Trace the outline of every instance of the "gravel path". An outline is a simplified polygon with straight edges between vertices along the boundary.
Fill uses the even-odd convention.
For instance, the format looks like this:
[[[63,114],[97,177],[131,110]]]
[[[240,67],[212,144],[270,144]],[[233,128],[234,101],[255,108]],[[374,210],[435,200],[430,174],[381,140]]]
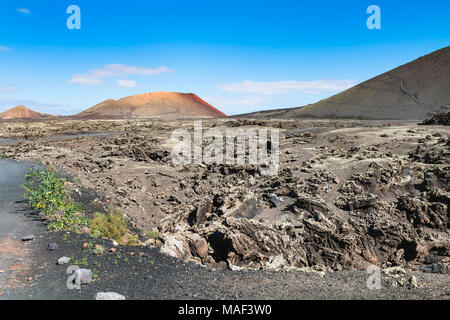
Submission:
[[[22,201],[22,191],[19,186],[23,181],[23,176],[31,165],[7,160],[0,160],[0,222],[0,295],[0,299],[83,299],[92,300],[98,291],[112,291],[124,295],[128,299],[450,299],[450,275],[414,273],[421,286],[412,290],[406,287],[393,288],[392,283],[396,281],[388,277],[383,277],[381,290],[369,290],[366,285],[368,275],[364,272],[338,272],[325,274],[322,278],[319,274],[302,272],[232,271],[222,268],[210,270],[192,263],[185,263],[163,255],[156,248],[128,247],[114,247],[110,241],[93,239],[86,235],[61,232],[48,232],[34,213],[30,212]],[[56,261],[63,256],[72,257],[71,264],[94,271],[95,281],[79,290],[71,290],[67,288],[66,283],[69,276],[66,271],[68,266],[57,265]],[[91,248],[95,243],[105,246],[106,254],[94,255]],[[59,249],[52,251],[46,250],[49,242],[57,242]],[[22,237],[33,233],[36,239],[30,242],[23,242]]]

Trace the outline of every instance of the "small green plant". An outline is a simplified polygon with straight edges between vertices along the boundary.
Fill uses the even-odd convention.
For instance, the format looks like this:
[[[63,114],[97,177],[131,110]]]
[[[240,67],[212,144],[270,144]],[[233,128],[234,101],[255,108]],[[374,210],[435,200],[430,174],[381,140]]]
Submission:
[[[55,215],[57,211],[63,208],[68,197],[68,191],[66,187],[65,182],[54,169],[38,170],[31,168],[29,173],[25,175],[25,179],[26,183],[24,184],[25,192],[25,199],[27,199],[30,206],[38,210],[51,217]]]
[[[79,260],[72,257],[70,263],[74,265],[83,266],[87,266],[88,264],[88,260],[87,262],[88,258],[87,257],[81,258]]]
[[[105,250],[105,247],[101,246],[103,245],[100,245],[96,246],[93,250],[92,248],[92,253],[96,255],[100,255],[104,254]]]
[[[30,169],[29,173],[25,175],[25,183],[23,186],[25,190],[24,197],[27,201],[30,207],[44,214],[50,220],[49,227],[58,230],[73,230],[77,231],[82,227],[87,227],[90,221],[82,215],[83,207],[73,201],[70,197],[71,189],[66,180],[62,178],[56,170],[52,168],[42,170]]]
[[[102,213],[98,212],[94,214],[94,218],[91,223],[91,230],[92,234],[96,237],[101,237],[115,240],[119,243],[125,245],[137,245],[138,239],[136,235],[132,235],[129,231],[127,225],[127,220],[121,211],[117,208],[110,206],[107,213]]]
[[[150,239],[155,239],[159,237],[159,235],[158,231],[153,229],[149,229],[149,230],[144,231],[144,236]]]

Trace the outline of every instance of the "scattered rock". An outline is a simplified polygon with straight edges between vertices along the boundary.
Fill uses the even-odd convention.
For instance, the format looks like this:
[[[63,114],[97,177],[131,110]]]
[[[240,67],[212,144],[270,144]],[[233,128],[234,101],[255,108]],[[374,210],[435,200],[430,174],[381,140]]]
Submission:
[[[57,264],[60,265],[68,264],[70,262],[70,258],[68,257],[60,257],[62,258],[58,259]]]
[[[450,112],[446,112],[435,115],[431,119],[425,120],[421,123],[418,125],[438,125],[449,126],[450,124]]]
[[[119,294],[114,292],[100,292],[96,294],[94,299],[97,300],[126,300],[125,296]]]
[[[409,289],[414,289],[420,287],[420,285],[417,279],[413,274],[411,277],[403,277],[398,280],[395,281],[391,284],[395,287],[405,287]]]
[[[59,244],[53,243],[49,243],[47,249],[47,250],[54,251],[52,250],[57,250],[59,248],[58,245]]]
[[[323,200],[314,196],[304,193],[297,195],[296,205],[298,208],[303,209],[307,211],[312,212],[316,210],[320,212],[325,212],[329,211],[329,209],[326,204]]]
[[[442,263],[440,264],[420,265],[420,266],[416,268],[416,269],[425,273],[430,273],[449,274],[450,272],[450,267],[446,264]]]
[[[409,278],[408,283],[408,288],[413,289],[419,287],[419,284],[416,277],[413,275]]]
[[[276,207],[280,205],[282,202],[283,204],[283,200],[280,198],[275,194],[271,194],[271,201]]]
[[[75,284],[78,285],[84,285],[88,284],[92,282],[92,276],[93,274],[91,270],[87,269],[79,269],[75,271]]]
[[[320,276],[320,277],[324,277],[326,275],[326,271],[322,270],[316,270],[315,268],[311,267],[304,267],[296,269],[301,272],[310,273],[316,274]]]
[[[33,235],[30,235],[23,237],[22,240],[23,241],[25,242],[34,240],[34,236]]]
[[[378,196],[371,194],[360,195],[356,194],[351,195],[346,195],[342,196],[335,201],[335,205],[339,208],[345,210],[351,211],[355,210],[368,208],[376,205],[378,201]]]
[[[334,270],[365,269],[368,264],[387,266],[426,265],[422,271],[442,273],[448,269],[440,266],[449,262],[450,252],[449,239],[450,168],[448,164],[450,143],[447,131],[437,127],[429,128],[406,125],[389,133],[390,138],[379,140],[379,130],[357,128],[347,131],[305,134],[288,139],[282,151],[288,150],[287,157],[281,157],[279,174],[275,176],[262,176],[256,165],[220,165],[186,166],[182,171],[160,170],[159,164],[168,165],[170,160],[158,147],[168,138],[148,131],[158,124],[146,122],[133,123],[132,130],[121,123],[95,123],[103,130],[120,129],[121,133],[116,136],[91,142],[86,140],[87,146],[82,148],[70,142],[26,141],[13,147],[0,146],[2,153],[9,158],[31,159],[37,155],[45,163],[51,162],[78,175],[83,182],[106,194],[110,202],[117,202],[126,211],[131,223],[139,228],[157,228],[159,236],[148,244],[161,248],[162,252],[183,259],[190,257],[205,264],[220,264],[237,269],[285,269],[324,265]],[[232,120],[214,125],[234,127],[248,126],[269,127],[273,125],[290,130],[305,126],[296,121],[287,123],[251,121],[236,122]],[[62,144],[70,154],[64,158],[54,158]],[[159,167],[134,167],[134,161],[143,161]],[[133,165],[133,175],[124,174],[128,163]],[[20,128],[7,134],[21,135],[26,131]],[[344,128],[348,125],[337,121],[331,127]],[[297,141],[307,144],[306,148],[291,146]],[[45,128],[47,136],[54,128]],[[371,140],[362,139],[371,134]],[[432,263],[441,267],[428,267]],[[100,174],[92,175],[94,169]],[[351,126],[361,126],[353,122]],[[63,130],[75,130],[71,127]],[[364,135],[356,134],[360,130]],[[118,245],[114,243],[106,248]]]
[[[392,277],[398,277],[406,274],[406,270],[401,267],[397,266],[396,267],[392,267],[388,268],[382,270],[383,275],[389,276]]]

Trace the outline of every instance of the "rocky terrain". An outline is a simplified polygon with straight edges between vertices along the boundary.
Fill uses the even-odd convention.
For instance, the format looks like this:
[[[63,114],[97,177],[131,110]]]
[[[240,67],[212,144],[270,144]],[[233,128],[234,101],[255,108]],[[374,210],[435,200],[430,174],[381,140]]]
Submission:
[[[420,124],[425,125],[438,125],[449,126],[450,124],[450,112],[446,112],[448,113],[441,113],[434,116],[430,119],[425,120]]]
[[[429,268],[446,273],[450,262],[449,205],[449,130],[442,126],[419,126],[413,123],[400,122],[389,125],[380,121],[281,121],[241,120],[211,120],[202,122],[204,129],[210,127],[224,131],[230,128],[280,128],[280,174],[273,176],[261,175],[260,168],[253,166],[191,165],[179,170],[173,167],[170,154],[174,142],[171,138],[172,130],[182,127],[192,131],[193,121],[158,122],[149,120],[12,122],[0,123],[0,133],[5,142],[0,139],[0,153],[2,157],[36,161],[59,168],[73,176],[76,187],[93,190],[102,196],[91,200],[92,207],[103,208],[112,203],[123,210],[141,237],[141,244],[160,248],[161,252],[178,258],[212,267],[219,265],[234,270],[244,269],[336,271],[341,270],[361,270],[373,264],[385,268],[399,265],[410,270]],[[149,231],[158,236],[148,237]]]

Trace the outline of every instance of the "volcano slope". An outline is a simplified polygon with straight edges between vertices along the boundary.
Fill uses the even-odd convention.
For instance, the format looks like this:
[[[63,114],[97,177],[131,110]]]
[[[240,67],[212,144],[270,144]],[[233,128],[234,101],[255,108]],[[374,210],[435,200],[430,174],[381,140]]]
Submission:
[[[411,123],[393,121],[390,127],[379,121],[337,121],[211,120],[203,122],[204,128],[212,127],[224,131],[231,128],[280,128],[280,170],[277,176],[263,176],[255,166],[191,165],[180,171],[173,167],[170,154],[174,142],[171,138],[172,130],[182,127],[193,128],[193,121],[175,121],[161,122],[145,120],[122,121],[53,121],[26,123],[18,122],[3,124],[0,133],[5,138],[21,137],[26,125],[28,136],[40,137],[60,132],[115,131],[115,135],[66,139],[35,139],[0,145],[0,153],[4,157],[24,160],[31,159],[60,168],[72,175],[80,186],[104,195],[102,199],[96,199],[91,206],[112,204],[122,209],[134,227],[140,231],[142,244],[161,248],[162,252],[184,260],[192,260],[208,266],[223,265],[231,269],[275,269],[310,268],[316,270],[361,270],[373,264],[382,267],[399,266],[447,272],[450,254],[449,213],[449,129],[442,126],[421,126]],[[155,235],[147,239],[149,229]]]
[[[450,46],[429,54],[357,85],[336,95],[305,107],[289,109],[267,111],[238,116],[244,118],[288,119],[303,118],[328,118],[369,119],[411,119],[424,120],[436,114],[450,110]]]
[[[0,118],[1,120],[22,119],[41,119],[53,117],[50,115],[36,112],[22,105],[15,107],[6,111],[2,113],[0,113]]]
[[[97,105],[74,116],[75,118],[88,119],[101,119],[116,118],[120,119],[135,118],[208,118],[226,117],[226,115],[209,104],[196,95],[191,93],[163,92],[152,92],[128,97],[117,100],[107,100]]]

